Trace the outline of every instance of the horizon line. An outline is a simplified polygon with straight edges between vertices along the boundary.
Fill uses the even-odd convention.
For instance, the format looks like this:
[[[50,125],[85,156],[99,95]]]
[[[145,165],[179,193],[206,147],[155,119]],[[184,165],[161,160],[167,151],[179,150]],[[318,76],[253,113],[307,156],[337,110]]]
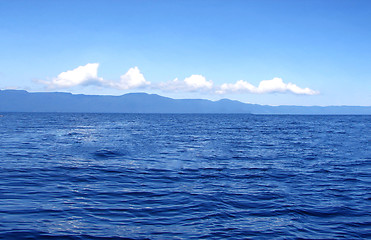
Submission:
[[[221,98],[217,100],[213,100],[205,98],[176,98],[164,96],[156,93],[138,92],[130,92],[119,95],[105,94],[93,94],[75,93],[64,91],[31,91],[23,89],[0,89],[0,91],[13,91],[26,92],[31,94],[36,93],[58,93],[75,95],[94,96],[102,96],[115,97],[119,97],[130,94],[139,94],[154,95],[175,100],[204,100],[213,102],[217,102],[222,100],[226,100],[238,102],[245,104],[264,106],[275,107],[286,107],[284,106],[293,107],[371,107],[371,105],[276,105],[262,104],[246,102],[241,102],[243,101],[227,98]]]

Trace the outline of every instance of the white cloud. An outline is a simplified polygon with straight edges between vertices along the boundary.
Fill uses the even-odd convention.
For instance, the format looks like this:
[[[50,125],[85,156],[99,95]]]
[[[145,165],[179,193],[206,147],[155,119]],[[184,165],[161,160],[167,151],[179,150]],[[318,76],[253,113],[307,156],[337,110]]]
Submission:
[[[200,75],[191,75],[191,76],[184,79],[185,80],[180,80],[177,78],[171,81],[166,82],[162,82],[158,84],[158,88],[168,91],[191,91],[189,92],[196,91],[207,91],[212,89],[213,87],[213,83],[210,79],[208,82],[204,76]]]
[[[294,84],[290,83],[287,84],[287,89],[292,92],[296,94],[315,95],[320,93],[318,92],[320,91],[313,90],[309,88],[301,88]]]
[[[120,77],[120,81],[118,82],[106,80],[98,76],[98,71],[99,63],[89,63],[83,66],[80,66],[72,70],[67,71],[61,73],[50,81],[38,81],[48,86],[48,88],[52,89],[71,88],[69,87],[94,85],[104,87],[114,88],[122,90],[137,88],[149,85],[151,82],[146,81],[143,75],[138,68],[139,67],[130,68],[127,73],[126,73]]]
[[[17,86],[4,86],[6,87],[2,87],[1,89],[6,90],[23,90],[25,89]]]
[[[320,92],[307,88],[302,88],[292,83],[284,83],[281,78],[274,78],[271,80],[262,80],[257,87],[246,81],[240,80],[234,83],[225,83],[219,86],[215,86],[211,80],[207,80],[203,75],[192,75],[182,80],[176,78],[172,81],[162,82],[152,85],[153,89],[158,89],[166,91],[195,92],[213,92],[218,94],[233,93],[254,93],[261,94],[265,93],[282,92],[280,93],[290,92],[296,94],[314,95]],[[119,81],[114,81],[106,80],[101,77],[98,77],[98,71],[99,63],[89,63],[83,66],[80,66],[72,70],[66,71],[61,73],[56,77],[49,81],[38,81],[48,86],[48,88],[53,89],[69,88],[77,86],[86,86],[91,85],[122,90],[134,89],[146,87],[150,86],[152,84],[144,78],[138,67],[130,68],[125,74],[121,75]]]
[[[66,88],[75,86],[80,85],[99,85],[103,83],[103,79],[98,77],[97,74],[99,63],[89,63],[85,65],[77,67],[75,69],[60,73],[57,77],[54,78],[50,81],[40,81],[45,84],[50,88],[54,89],[55,88]]]
[[[229,83],[226,83],[222,84],[218,90],[216,90],[216,93],[221,94],[231,92],[254,92],[256,89],[256,87],[246,81],[240,80],[233,84]]]
[[[191,75],[191,76],[187,78],[186,77],[184,81],[186,85],[192,89],[211,89],[213,86],[213,82],[211,81],[207,81],[205,77],[201,75]]]
[[[292,83],[285,84],[281,78],[274,78],[271,80],[264,80],[259,83],[258,87],[256,87],[246,81],[240,80],[233,84],[228,84],[226,83],[221,85],[219,89],[216,90],[216,93],[220,94],[238,92],[245,92],[263,94],[261,93],[286,92],[291,92],[295,94],[299,94],[312,95],[317,94],[320,92],[307,88],[301,88],[296,85]]]
[[[128,72],[123,75],[120,76],[120,80],[121,81],[117,82],[110,81],[105,84],[107,85],[114,88],[124,90],[129,89],[138,88],[150,85],[150,82],[146,81],[143,75],[140,71],[138,67],[134,67],[129,69]]]

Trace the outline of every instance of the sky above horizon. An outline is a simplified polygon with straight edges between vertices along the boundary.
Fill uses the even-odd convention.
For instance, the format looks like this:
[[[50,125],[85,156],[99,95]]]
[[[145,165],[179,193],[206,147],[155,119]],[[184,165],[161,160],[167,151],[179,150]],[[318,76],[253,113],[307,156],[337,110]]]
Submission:
[[[227,98],[249,103],[276,105],[352,105],[371,106],[371,1],[314,0],[290,1],[247,0],[159,1],[140,0],[132,1],[50,1],[2,0],[0,4],[0,89],[24,89],[30,91],[58,91],[87,94],[119,95],[131,92],[141,92],[154,93],[173,98],[202,98],[214,100]]]

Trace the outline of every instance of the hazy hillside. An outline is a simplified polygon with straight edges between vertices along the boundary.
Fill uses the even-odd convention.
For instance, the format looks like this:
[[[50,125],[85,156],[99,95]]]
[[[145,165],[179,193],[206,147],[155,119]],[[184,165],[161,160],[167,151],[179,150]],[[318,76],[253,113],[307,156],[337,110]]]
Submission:
[[[45,92],[31,93],[21,90],[2,90],[0,93],[0,112],[83,112],[114,113],[242,113],[265,114],[371,114],[371,107],[349,106],[310,107],[296,106],[277,106],[277,107],[244,103],[227,99],[223,99],[218,101],[213,101],[201,99],[172,99],[154,94],[138,93],[131,93],[119,96],[86,95],[56,92]]]

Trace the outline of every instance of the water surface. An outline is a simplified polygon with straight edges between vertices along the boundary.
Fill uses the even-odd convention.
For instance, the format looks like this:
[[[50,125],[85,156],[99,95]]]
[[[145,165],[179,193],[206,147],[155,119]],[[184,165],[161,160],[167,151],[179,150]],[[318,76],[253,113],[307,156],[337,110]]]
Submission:
[[[298,116],[183,114],[68,114],[34,113],[4,113],[0,120],[0,238],[15,239],[51,239],[55,238],[84,239],[122,238],[135,239],[362,239],[371,238],[371,176],[371,116]]]

